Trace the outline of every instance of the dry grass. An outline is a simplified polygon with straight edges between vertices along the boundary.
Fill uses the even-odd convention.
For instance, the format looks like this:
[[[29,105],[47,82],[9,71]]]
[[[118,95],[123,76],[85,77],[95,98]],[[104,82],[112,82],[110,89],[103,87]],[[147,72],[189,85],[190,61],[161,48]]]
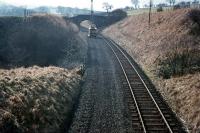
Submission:
[[[176,113],[178,113],[180,117],[184,119],[187,123],[186,123],[190,131],[196,133],[200,131],[200,99],[200,95],[199,91],[200,85],[200,73],[195,73],[197,74],[191,74],[185,75],[187,76],[173,78],[165,80],[156,81],[158,88],[160,88],[163,93],[164,96],[168,98],[168,101]]]
[[[103,31],[111,37],[120,39],[117,39],[125,48],[129,50],[130,53],[134,53],[135,58],[140,62],[140,64],[148,65],[155,61],[157,57],[162,55],[166,53],[171,49],[177,46],[176,44],[181,44],[179,45],[186,44],[191,47],[199,49],[200,36],[195,36],[189,35],[190,29],[189,27],[193,24],[190,21],[185,19],[189,10],[176,10],[178,11],[173,11],[157,13],[153,14],[152,17],[151,27],[149,27],[148,22],[148,14],[145,14],[129,17],[123,21],[120,22],[115,25],[111,26]]]
[[[78,69],[70,70],[70,71],[65,69],[53,67],[48,67],[42,68],[34,66],[30,68],[20,68],[8,70],[0,69],[0,133],[17,132],[55,132],[59,131],[61,125],[67,117],[71,109],[74,102],[74,99],[78,93],[79,89],[80,76],[76,73]]]
[[[174,78],[167,80],[157,77],[156,72],[155,72],[158,67],[156,61],[168,58],[168,54],[173,50],[178,48],[178,51],[181,51],[188,47],[188,51],[200,51],[200,35],[196,32],[195,27],[199,27],[198,23],[191,17],[193,10],[189,9],[180,9],[180,10],[164,12],[156,13],[152,14],[152,20],[149,28],[148,21],[148,14],[144,14],[131,16],[126,19],[115,24],[109,27],[103,31],[103,35],[104,34],[110,37],[120,44],[138,63],[145,70],[148,75],[154,82],[159,89],[159,86],[165,86],[160,88],[161,93],[162,93],[179,116],[185,120],[187,124],[191,126],[191,130],[198,128],[200,128],[200,118],[190,117],[191,116],[199,116],[200,114],[197,110],[200,106],[198,102],[194,102],[199,100],[200,97],[194,97],[190,91],[194,91],[195,88],[196,95],[200,95],[199,91],[197,91],[199,87],[198,83],[200,78],[199,74],[195,74],[188,76],[184,75],[176,79],[180,80],[175,80]],[[196,66],[200,65],[198,61],[200,52],[197,52],[197,61]],[[188,106],[188,102],[193,103],[188,110],[188,112],[185,111]],[[164,83],[171,81],[172,85]],[[187,98],[182,99],[182,97],[187,95]],[[165,94],[166,90],[171,92]],[[178,85],[182,86],[180,90]],[[182,107],[178,104],[181,103]]]

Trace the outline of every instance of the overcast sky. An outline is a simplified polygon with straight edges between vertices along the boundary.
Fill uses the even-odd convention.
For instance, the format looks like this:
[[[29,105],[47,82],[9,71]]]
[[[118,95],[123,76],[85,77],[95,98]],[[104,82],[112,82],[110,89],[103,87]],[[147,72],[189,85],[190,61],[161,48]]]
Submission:
[[[49,6],[60,6],[58,5],[69,7],[87,8],[89,9],[90,7],[90,1],[92,0],[0,0],[1,1],[12,4],[19,6],[26,6],[31,7],[44,6],[42,5]],[[102,4],[103,2],[107,2],[113,5],[114,8],[119,8],[127,6],[131,6],[131,0],[94,0],[94,9],[97,10],[102,10]],[[139,0],[140,2],[140,6],[142,6],[150,1],[148,0]],[[156,3],[166,2],[166,0],[153,0],[155,4]],[[181,0],[176,0],[179,1]]]

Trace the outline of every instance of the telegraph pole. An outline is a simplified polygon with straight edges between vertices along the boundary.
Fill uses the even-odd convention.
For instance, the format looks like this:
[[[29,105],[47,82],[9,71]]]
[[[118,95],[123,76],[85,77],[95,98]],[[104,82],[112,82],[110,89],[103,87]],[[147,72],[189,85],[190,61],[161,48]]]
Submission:
[[[149,11],[149,25],[150,27],[151,17],[151,12],[152,4],[152,0],[150,0]]]
[[[28,21],[27,20],[28,15],[28,11],[26,7],[24,10],[24,22]]]
[[[94,15],[93,6],[93,0],[91,0],[91,24],[93,24],[93,13]]]

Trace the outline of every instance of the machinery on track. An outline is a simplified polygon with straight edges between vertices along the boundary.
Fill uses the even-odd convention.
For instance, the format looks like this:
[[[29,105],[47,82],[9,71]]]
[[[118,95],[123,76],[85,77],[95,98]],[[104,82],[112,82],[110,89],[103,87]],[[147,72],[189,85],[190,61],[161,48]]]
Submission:
[[[90,25],[88,29],[88,37],[96,37],[97,35],[97,28],[95,24],[94,23],[94,17],[93,4],[93,0],[91,0],[91,12]]]

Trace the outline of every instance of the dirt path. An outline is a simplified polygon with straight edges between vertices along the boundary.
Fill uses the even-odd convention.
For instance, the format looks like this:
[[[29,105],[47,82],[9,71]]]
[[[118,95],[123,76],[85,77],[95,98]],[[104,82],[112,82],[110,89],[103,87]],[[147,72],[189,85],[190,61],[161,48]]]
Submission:
[[[79,104],[72,123],[70,129],[69,133],[80,133],[78,132],[85,133],[89,132],[92,133],[96,132],[109,133],[117,133],[130,132],[132,131],[131,122],[127,108],[126,102],[124,101],[123,92],[120,83],[119,77],[120,67],[115,65],[116,60],[109,48],[105,44],[105,43],[102,39],[98,38],[94,39],[88,39],[88,55],[86,75],[86,81],[83,86],[82,93],[80,98],[80,102]]]

